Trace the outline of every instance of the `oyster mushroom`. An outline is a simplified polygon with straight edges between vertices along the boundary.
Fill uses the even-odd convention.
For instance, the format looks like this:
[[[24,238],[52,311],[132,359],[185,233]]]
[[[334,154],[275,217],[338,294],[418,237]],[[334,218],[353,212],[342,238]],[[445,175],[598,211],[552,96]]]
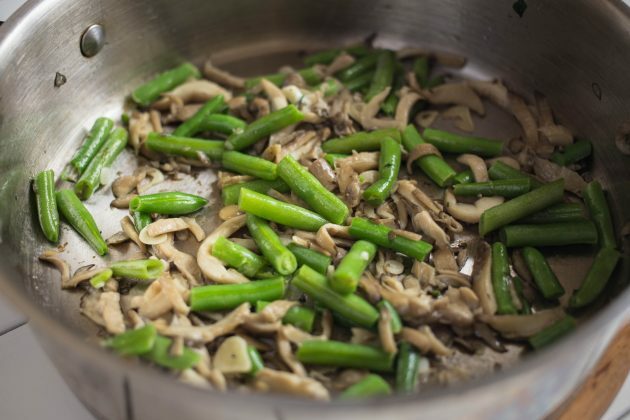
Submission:
[[[473,173],[476,182],[485,182],[489,180],[486,164],[484,160],[478,156],[471,154],[463,154],[457,157],[457,161],[469,167]]]
[[[477,94],[488,99],[495,104],[505,109],[508,109],[510,104],[509,93],[508,89],[503,84],[501,81],[490,81],[470,80],[466,82]]]
[[[55,250],[45,250],[38,258],[51,264],[60,272],[61,276],[61,284],[62,288],[75,287],[70,280],[70,266],[66,261],[59,257],[59,252]]]
[[[425,209],[414,215],[412,221],[415,228],[420,230],[425,235],[433,239],[438,247],[448,247],[450,242],[450,238],[442,228],[437,224]]]
[[[313,379],[306,377],[302,377],[292,373],[274,370],[268,368],[264,368],[257,374],[254,382],[254,386],[257,390],[265,392],[280,392],[292,395],[301,396],[318,400],[329,400],[330,396],[326,388],[319,382]]]
[[[308,166],[309,171],[318,179],[327,190],[331,191],[335,189],[337,185],[336,182],[336,175],[334,171],[330,166],[326,160],[322,158],[319,158],[314,161]]]
[[[217,258],[211,255],[212,247],[217,239],[222,236],[227,238],[240,229],[245,225],[246,219],[246,215],[241,215],[232,218],[224,222],[211,233],[201,244],[197,252],[197,263],[202,272],[207,279],[220,283],[228,284],[233,283],[242,283],[250,281],[237,271],[232,269],[226,269],[222,262]]]
[[[565,314],[563,308],[555,308],[540,311],[530,315],[480,315],[478,319],[488,324],[506,338],[526,338],[534,335],[562,318]]]
[[[473,290],[479,299],[479,302],[484,314],[489,315],[494,315],[497,310],[497,305],[491,278],[491,252],[490,247],[486,242],[480,241],[474,245],[476,254],[474,262],[472,277]]]
[[[216,96],[222,95],[227,102],[232,98],[231,92],[223,88],[217,84],[208,80],[202,79],[196,79],[184,83],[172,90],[164,94],[164,97],[155,102],[152,106],[153,109],[166,110],[170,107],[171,103],[175,98],[184,104],[191,102],[205,102]]]
[[[288,105],[287,99],[282,91],[279,87],[264,78],[260,82],[263,90],[267,96],[269,100],[271,105],[271,109],[275,111],[283,108]]]
[[[504,202],[504,197],[483,197],[479,199],[473,204],[457,203],[455,197],[450,189],[447,189],[444,196],[444,203],[446,211],[458,220],[468,223],[478,223],[483,212]]]
[[[472,118],[470,111],[468,107],[460,105],[456,105],[442,112],[441,116],[445,119],[451,119],[456,120],[454,124],[457,129],[467,132],[473,132],[475,127]]]
[[[243,78],[232,75],[232,74],[213,65],[209,58],[204,65],[203,71],[205,76],[209,79],[213,81],[222,85],[237,89],[242,89],[245,85],[245,81]],[[226,100],[230,100],[226,98]]]
[[[451,104],[464,106],[480,115],[485,115],[485,108],[481,100],[474,90],[465,83],[447,83],[426,91],[425,95],[430,103],[438,105],[449,105]]]
[[[401,338],[407,341],[423,353],[432,353],[438,356],[444,356],[449,355],[453,352],[439,340],[435,336],[429,326],[423,326],[418,329],[415,329],[407,327],[403,327],[401,333]]]

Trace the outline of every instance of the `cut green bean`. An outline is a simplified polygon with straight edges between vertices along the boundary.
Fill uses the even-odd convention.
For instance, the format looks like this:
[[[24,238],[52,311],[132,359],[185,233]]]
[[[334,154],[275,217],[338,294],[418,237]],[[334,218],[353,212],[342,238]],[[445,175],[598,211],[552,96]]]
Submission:
[[[444,84],[446,81],[446,77],[443,75],[438,75],[428,80],[426,87],[426,89],[431,89],[440,85]]]
[[[71,166],[80,176],[106,141],[114,125],[114,121],[108,118],[101,117],[96,119],[85,140],[81,146],[70,161]]]
[[[402,329],[402,322],[398,313],[391,303],[386,300],[381,300],[377,305],[377,309],[386,309],[390,316],[391,321],[390,321],[392,332],[397,335]]]
[[[328,341],[316,340],[312,340],[303,342],[296,353],[296,356],[299,361],[306,364],[330,366],[348,368],[366,369],[374,371],[380,371],[389,372],[393,370],[394,355],[385,352],[377,348],[369,346],[329,340]]]
[[[563,166],[567,166],[580,161],[591,155],[592,151],[592,145],[590,141],[586,140],[577,140],[575,143],[565,146],[563,152],[555,152],[550,159],[557,164]]]
[[[199,125],[199,131],[204,132],[206,131],[220,133],[227,135],[230,135],[240,130],[242,130],[247,126],[246,122],[233,116],[215,113],[207,116]]]
[[[288,74],[284,73],[276,73],[274,74],[270,74],[246,79],[245,82],[244,87],[249,90],[255,87],[259,84],[262,79],[265,79],[274,84],[278,86],[281,86],[287,78]]]
[[[112,270],[108,268],[100,272],[91,278],[90,281],[91,286],[98,289],[104,287],[108,280],[113,276],[113,272]]]
[[[532,189],[537,188],[543,185],[543,183],[539,181],[532,175],[527,174],[520,171],[500,161],[495,161],[488,170],[488,174],[491,180],[519,179],[524,178],[529,178],[531,181],[531,185]]]
[[[378,55],[375,72],[367,93],[365,96],[365,102],[369,102],[373,97],[392,85],[394,75],[395,59],[395,54],[391,51],[380,51]]]
[[[513,284],[518,298],[521,304],[521,308],[519,311],[520,314],[525,315],[531,315],[532,313],[531,306],[529,302],[526,298],[524,294],[524,287],[523,282],[521,278],[516,275],[513,279]]]
[[[191,137],[203,130],[206,119],[211,115],[218,112],[226,106],[224,99],[222,95],[218,95],[208,101],[191,117],[178,126],[173,133],[174,136],[187,137]]]
[[[362,274],[373,259],[376,253],[377,249],[376,245],[364,240],[358,240],[352,246],[348,252],[343,258],[330,278],[329,283],[331,288],[338,293],[343,294],[347,294],[354,293],[356,289]]]
[[[291,155],[287,155],[278,164],[278,175],[288,184],[290,188],[299,198],[303,200],[317,213],[329,221],[336,224],[343,224],[348,216],[349,210],[346,204],[338,197],[323,186],[318,179],[296,160]]]
[[[434,182],[439,186],[443,188],[450,185],[457,173],[440,157],[435,155],[425,155],[415,161],[416,165]],[[409,154],[417,147],[425,142],[413,124],[406,127],[402,134],[402,143]]]
[[[335,164],[336,160],[345,158],[350,156],[352,155],[346,154],[327,153],[324,157],[325,161],[332,167],[330,168],[335,168]]]
[[[318,64],[322,64],[327,65],[333,62],[336,57],[340,55],[344,50],[336,48],[335,49],[331,49],[309,54],[310,55],[305,56],[303,60],[304,64],[308,66],[312,66]]]
[[[473,170],[468,169],[458,173],[458,174],[453,177],[453,183],[454,185],[461,184],[467,184],[475,182],[474,175],[472,171]]]
[[[554,223],[573,222],[586,221],[586,219],[582,205],[578,203],[559,203],[518,221],[524,224],[541,224]]]
[[[349,387],[340,394],[339,399],[344,400],[348,400],[364,398],[370,398],[380,396],[386,396],[391,394],[392,392],[390,385],[380,376],[375,374],[369,374],[363,378],[363,379]]]
[[[583,221],[581,222],[555,223],[545,224],[532,224],[512,225],[502,228],[499,233],[501,240],[509,247],[518,247],[531,246],[535,247],[554,246],[560,246],[582,244],[588,244],[592,245],[597,243],[597,230],[594,224],[589,221]]]
[[[153,348],[149,352],[142,355],[145,358],[160,366],[177,370],[184,370],[194,367],[201,359],[201,355],[185,345],[181,354],[176,356],[171,354],[172,339],[163,336],[157,335],[155,341]]]
[[[482,182],[474,182],[454,185],[453,189],[454,195],[467,196],[500,196],[508,198],[512,198],[520,196],[530,191],[531,186],[531,182],[529,178],[523,178],[521,179],[515,179],[501,180]]]
[[[130,97],[138,104],[142,106],[148,106],[157,99],[163,93],[171,90],[181,84],[190,78],[199,78],[201,75],[197,67],[190,63],[184,63],[173,69],[167,71],[160,74],[150,81],[135,89]]]
[[[119,261],[111,264],[110,268],[112,271],[114,276],[118,277],[142,280],[150,280],[158,278],[164,272],[164,265],[161,260],[155,259],[143,259],[141,260],[133,260]]]
[[[427,86],[429,78],[429,61],[427,56],[421,56],[416,59],[413,64],[413,71],[418,84],[422,89],[425,89],[429,86]]]
[[[283,324],[290,324],[305,331],[310,333],[313,328],[316,315],[315,310],[305,307],[296,305],[290,308],[286,313],[282,320]],[[263,310],[270,302],[266,301],[256,301],[256,311],[259,312]]]
[[[222,160],[222,166],[226,169],[238,173],[253,176],[265,180],[272,181],[277,178],[277,165],[274,163],[265,159],[234,151],[227,151],[223,153]]]
[[[279,178],[273,181],[261,180],[256,180],[230,185],[223,188],[221,192],[224,205],[228,205],[237,204],[239,199],[240,191],[243,188],[254,191],[258,193],[265,194],[272,189],[282,193],[288,193],[290,190],[289,186],[281,179]]]
[[[56,192],[55,196],[58,209],[60,213],[64,218],[88,243],[100,256],[107,254],[108,250],[107,244],[103,239],[97,225],[92,216],[77,196],[73,190],[69,189],[64,189]]]
[[[396,366],[395,387],[397,392],[405,394],[409,394],[413,393],[417,390],[419,369],[421,357],[408,342],[402,342],[399,346],[399,350],[397,358]]]
[[[281,109],[273,112],[249,124],[243,131],[232,134],[226,142],[225,147],[229,150],[242,150],[252,145],[263,138],[291,125],[298,123],[304,119],[304,115],[293,105],[289,105]]]
[[[385,137],[381,143],[379,159],[379,179],[365,190],[362,196],[370,205],[377,206],[383,203],[389,196],[397,180],[400,167],[402,153],[400,144],[390,137]]]
[[[612,219],[607,200],[600,184],[598,181],[591,181],[583,191],[583,196],[589,210],[590,215],[597,228],[599,236],[599,243],[600,247],[604,247],[617,248],[617,243],[613,227]]]
[[[265,259],[246,248],[229,240],[222,236],[220,236],[213,245],[212,250],[212,255],[218,258],[229,266],[234,268],[247,277],[254,277],[266,264]]]
[[[516,314],[517,312],[512,299],[511,286],[511,280],[510,276],[508,255],[506,246],[500,242],[495,242],[492,246],[491,271],[491,276],[494,293],[497,305],[497,313],[502,314]]]
[[[520,196],[484,211],[481,216],[479,224],[479,234],[483,236],[504,226],[542,210],[561,201],[564,193],[564,180],[561,179],[540,187]]]
[[[131,211],[136,212],[154,213],[166,215],[182,215],[192,213],[200,209],[208,203],[205,198],[191,194],[180,192],[164,192],[144,195],[134,197],[130,202],[129,207]]]
[[[208,140],[202,139],[159,134],[151,131],[147,137],[145,144],[149,150],[169,155],[181,156],[199,160],[201,156],[205,155],[212,160],[220,160],[224,150],[224,141],[214,140]]]
[[[337,79],[329,78],[314,88],[316,91],[320,91],[325,97],[329,97],[337,94],[343,89],[343,85]]]
[[[157,333],[155,326],[151,324],[149,324],[134,330],[130,330],[115,336],[105,341],[105,346],[113,349],[120,354],[124,356],[140,355],[148,353],[154,346],[156,341]]]
[[[352,220],[349,230],[350,235],[358,239],[363,239],[385,248],[391,249],[416,259],[422,262],[430,252],[432,248],[431,244],[420,240],[412,240],[402,236],[396,235],[394,231],[386,226],[374,223],[366,219],[355,217]]]
[[[139,212],[133,212],[133,220],[134,226],[136,230],[138,233],[147,226],[152,223],[152,218],[150,214],[151,213]]]
[[[322,149],[325,153],[350,154],[354,151],[360,152],[365,151],[380,151],[381,143],[385,138],[390,137],[399,142],[401,138],[400,133],[397,129],[393,128],[376,130],[371,132],[360,132],[346,137],[336,138],[327,141],[322,144]]]
[[[616,266],[620,258],[620,254],[616,249],[604,247],[597,254],[587,274],[579,288],[573,294],[570,301],[570,307],[575,309],[585,307],[594,301],[601,293],[604,289]]]
[[[88,199],[98,187],[101,182],[101,173],[103,168],[110,167],[125,147],[127,143],[128,137],[127,131],[123,128],[116,128],[110,134],[107,140],[90,162],[81,176],[78,180],[75,186],[75,191],[78,197],[84,200]]]
[[[374,75],[374,71],[369,71],[344,82],[344,85],[349,91],[354,92],[359,91],[369,86],[372,80]]]
[[[247,214],[247,227],[258,247],[267,260],[276,271],[283,275],[288,275],[293,273],[297,268],[297,261],[294,255],[283,245],[275,231],[269,225],[266,221],[252,214]],[[271,300],[261,298],[258,300]]]
[[[312,231],[316,231],[322,226],[327,223],[326,219],[311,211],[296,205],[280,201],[266,195],[255,192],[241,187],[238,205],[241,210],[256,216],[290,227],[302,230]]]
[[[522,251],[522,255],[535,282],[545,299],[554,300],[563,295],[565,291],[554,273],[544,257],[536,248],[530,247],[524,247]]]
[[[529,343],[533,348],[537,350],[555,341],[576,328],[576,322],[574,318],[568,315],[529,338]]]
[[[373,327],[376,323],[379,317],[379,311],[362,298],[355,294],[342,295],[335,292],[330,286],[326,277],[304,264],[294,277],[291,284],[296,287],[327,308],[339,315],[353,325],[369,328]]]
[[[316,271],[322,274],[326,274],[328,268],[332,262],[332,258],[321,253],[308,248],[292,243],[287,246],[287,247],[295,256],[299,266],[307,265]]]
[[[466,153],[471,153],[485,157],[495,157],[501,154],[503,146],[503,141],[485,138],[460,135],[441,130],[426,128],[423,134],[423,138],[429,143],[433,144],[436,148],[442,152],[461,154]]]
[[[244,283],[234,284],[216,284],[194,287],[190,291],[190,306],[193,311],[206,311],[213,312],[233,309],[246,302],[253,304],[260,300],[274,301],[280,299],[284,296],[285,286],[285,280],[281,277],[276,278],[260,280]]]
[[[378,54],[372,53],[355,61],[355,63],[343,70],[342,70],[335,75],[339,80],[345,83],[356,77],[372,70],[376,67],[379,56]]]
[[[247,352],[252,363],[252,367],[249,373],[250,375],[254,376],[264,368],[264,362],[260,354],[256,348],[251,345],[247,345]]]
[[[36,176],[33,183],[33,188],[35,195],[38,214],[39,223],[43,233],[47,240],[54,243],[58,242],[59,234],[59,215],[55,195],[55,187],[54,174],[53,170],[49,169],[39,172]]]
[[[405,82],[405,76],[404,69],[398,62],[397,64],[390,92],[385,100],[381,105],[381,111],[386,115],[391,117],[394,116],[400,99],[398,95],[399,90],[404,86]]]

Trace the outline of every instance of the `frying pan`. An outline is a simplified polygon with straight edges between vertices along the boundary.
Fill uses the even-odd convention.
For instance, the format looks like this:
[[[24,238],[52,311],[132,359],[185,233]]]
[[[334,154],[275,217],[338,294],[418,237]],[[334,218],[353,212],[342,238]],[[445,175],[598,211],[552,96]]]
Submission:
[[[595,153],[591,176],[604,184],[613,199],[611,205],[616,224],[621,227],[630,216],[630,158],[620,153],[613,142],[622,125],[630,119],[630,83],[626,80],[630,63],[630,14],[621,1],[531,0],[521,17],[513,10],[511,1],[493,0],[360,1],[250,0],[213,1],[121,0],[33,0],[24,5],[0,30],[0,288],[28,317],[43,347],[80,400],[99,418],[118,419],[244,419],[397,418],[540,418],[562,402],[582,380],[620,326],[630,320],[630,290],[624,287],[630,277],[627,254],[607,289],[608,297],[597,312],[588,315],[576,332],[552,347],[530,356],[513,368],[445,389],[427,389],[419,395],[370,402],[322,404],[270,395],[221,394],[192,388],[159,371],[115,356],[96,346],[95,329],[78,312],[79,293],[61,292],[57,272],[37,262],[37,255],[48,246],[37,228],[29,182],[33,174],[49,166],[58,173],[82,139],[86,125],[100,115],[119,118],[127,93],[151,75],[188,59],[200,64],[211,54],[215,63],[245,75],[274,70],[281,64],[295,62],[297,52],[353,43],[375,33],[377,45],[387,47],[420,46],[449,51],[470,57],[465,76],[483,78],[500,77],[515,91],[527,96],[535,90],[546,93],[560,122],[594,143]],[[588,250],[576,249],[570,257],[554,259],[554,266],[564,279],[581,279],[588,266]],[[119,213],[108,206],[111,197],[101,194],[89,203],[106,237],[118,230]],[[72,268],[98,261],[80,239],[67,229],[61,235],[70,251]],[[516,130],[513,123],[489,117],[479,127],[480,133],[505,138]],[[82,38],[87,28],[98,23],[104,31],[103,37]],[[116,169],[128,171],[134,159],[127,154]]]

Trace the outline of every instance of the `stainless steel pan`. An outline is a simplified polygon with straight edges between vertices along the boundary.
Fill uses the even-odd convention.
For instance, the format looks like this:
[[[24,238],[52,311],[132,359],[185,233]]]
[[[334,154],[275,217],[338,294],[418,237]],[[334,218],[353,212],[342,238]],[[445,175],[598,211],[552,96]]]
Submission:
[[[28,182],[34,172],[50,166],[58,172],[81,140],[86,124],[101,115],[119,117],[125,95],[149,75],[189,58],[200,63],[209,55],[233,70],[250,73],[268,71],[293,58],[297,50],[346,44],[376,32],[378,43],[387,47],[424,46],[460,53],[471,58],[466,73],[481,77],[500,77],[522,95],[538,90],[547,94],[562,123],[594,142],[596,154],[592,176],[602,181],[614,197],[612,208],[619,227],[630,216],[630,159],[617,151],[613,141],[619,126],[630,118],[630,85],[626,79],[630,65],[630,14],[620,1],[532,0],[521,18],[512,9],[510,0],[359,1],[249,0],[214,1],[118,0],[51,0],[29,2],[0,29],[0,288],[29,316],[43,346],[78,397],[99,417],[115,419],[162,419],[185,418],[244,419],[395,418],[539,418],[554,408],[577,386],[621,324],[630,320],[630,290],[624,289],[630,265],[625,260],[609,290],[613,298],[572,335],[551,348],[530,357],[513,369],[449,389],[431,390],[415,396],[363,404],[318,404],[279,397],[213,393],[190,388],[161,373],[109,354],[94,345],[93,330],[77,311],[79,295],[60,291],[56,273],[36,262],[36,256],[46,245],[33,217]],[[93,24],[103,25],[106,40],[101,51],[90,59],[81,53],[80,42],[84,30]],[[106,196],[91,202],[106,236],[117,230],[118,217],[111,217]],[[74,254],[73,267],[92,261],[89,250],[69,231],[62,232]],[[572,259],[564,276],[581,276],[588,263],[574,264]],[[511,129],[499,123],[482,128],[490,133]]]

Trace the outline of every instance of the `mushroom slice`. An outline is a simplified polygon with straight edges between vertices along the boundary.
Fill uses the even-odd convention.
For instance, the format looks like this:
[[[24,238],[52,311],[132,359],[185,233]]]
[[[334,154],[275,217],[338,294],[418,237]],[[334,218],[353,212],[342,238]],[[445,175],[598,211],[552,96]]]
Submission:
[[[306,377],[307,375],[306,371],[303,365],[297,360],[296,356],[292,353],[291,343],[288,338],[285,334],[283,328],[279,328],[276,337],[276,347],[279,354],[285,364],[290,368],[292,372],[299,376]]]
[[[422,208],[426,209],[434,216],[440,213],[442,209],[440,205],[433,200],[421,189],[417,185],[416,181],[404,180],[398,180],[396,186],[396,191],[411,204],[418,208]]]
[[[504,197],[483,197],[479,199],[473,204],[457,203],[454,195],[450,189],[447,189],[444,196],[444,203],[446,211],[456,219],[468,223],[478,223],[483,212],[488,209],[496,206],[504,202]]]
[[[389,353],[397,353],[397,347],[394,335],[391,324],[391,315],[385,306],[380,309],[380,315],[378,323],[378,329],[380,342],[383,349],[384,350]]]
[[[412,149],[407,156],[406,167],[409,174],[413,173],[413,162],[420,158],[424,156],[430,155],[434,155],[439,157],[443,157],[442,156],[438,149],[433,145],[429,143],[423,143],[419,144]]]
[[[169,272],[165,271],[160,277],[157,281],[159,282],[162,288],[162,293],[167,297],[176,313],[183,315],[187,315],[191,309],[187,305],[182,295],[179,285]]]
[[[409,117],[414,104],[423,98],[417,93],[406,89],[401,92],[400,100],[397,105],[395,115],[395,119],[399,125],[399,129],[403,130],[407,125],[409,121]]]
[[[63,288],[76,287],[80,283],[86,280],[88,280],[102,272],[107,268],[96,268],[91,265],[88,266],[84,267],[78,269],[69,280],[66,285],[61,284]]]
[[[102,292],[98,302],[98,309],[103,319],[106,330],[111,334],[119,334],[124,332],[126,328],[125,327],[123,315],[120,305],[120,294],[115,292]]]
[[[510,93],[510,109],[514,116],[521,125],[525,138],[525,142],[530,148],[535,149],[539,141],[538,134],[538,128],[535,117],[525,102],[520,96]]]
[[[501,156],[499,157],[486,160],[488,164],[491,165],[496,162],[501,162],[515,169],[520,170],[521,166],[519,162],[515,159],[511,157],[507,156]]]
[[[491,267],[492,263],[490,246],[486,242],[478,241],[472,245],[475,253],[476,253],[474,263],[472,277],[472,287],[476,295],[479,299],[480,305],[485,315],[494,315],[497,310],[497,305],[491,278]]]
[[[272,110],[276,111],[285,107],[288,105],[287,99],[282,91],[279,87],[264,78],[260,82],[261,85],[270,102]]]
[[[239,215],[224,222],[215,229],[201,244],[197,252],[197,263],[203,274],[210,280],[220,283],[241,283],[248,282],[248,279],[237,271],[232,269],[226,269],[222,262],[211,254],[213,243],[220,237],[223,236],[227,238],[244,226],[246,222],[246,215]]]
[[[120,231],[106,239],[107,246],[108,245],[118,245],[126,242],[130,240],[130,239],[127,234],[121,231]]]
[[[452,104],[465,106],[480,115],[485,115],[485,110],[484,105],[479,97],[471,87],[464,83],[448,83],[436,87],[427,91],[426,94],[427,98],[432,104],[441,105],[445,105]]]
[[[458,266],[454,256],[451,250],[448,246],[439,246],[433,250],[432,254],[433,262],[435,267],[439,273],[443,273],[448,271],[453,272],[458,274]],[[468,284],[467,280],[465,284]]]
[[[433,239],[438,247],[448,247],[450,242],[450,238],[445,232],[432,218],[428,211],[422,210],[413,217],[412,221],[415,228],[420,230],[425,235]]]
[[[198,285],[201,278],[200,268],[198,265],[194,257],[177,249],[173,244],[174,239],[172,234],[167,234],[168,240],[160,244],[154,245],[153,246],[154,251],[160,258],[173,263],[177,268],[186,278],[192,286]]]
[[[281,300],[277,300],[270,303],[260,312],[251,314],[247,322],[253,321],[254,322],[269,323],[273,323],[281,320],[286,315],[287,311],[297,304],[297,301]]]
[[[451,119],[456,120],[454,124],[457,129],[467,132],[473,132],[475,127],[471,115],[470,110],[467,106],[457,105],[448,109],[441,114],[444,119]]]
[[[224,221],[228,220],[236,216],[242,215],[244,213],[239,209],[238,205],[234,204],[235,205],[229,205],[222,208],[221,209],[218,214],[220,219]]]
[[[330,65],[327,66],[325,70],[325,76],[331,76],[340,71],[352,65],[355,61],[354,57],[344,52],[335,57],[335,58]]]
[[[162,293],[162,285],[157,281],[151,283],[145,292],[144,295],[133,298],[132,303],[132,307],[137,307],[141,316],[150,319],[155,319],[171,311],[173,307],[172,303],[168,296],[164,293]]]
[[[546,159],[535,157],[533,169],[537,177],[546,182],[551,182],[563,178],[565,190],[573,192],[574,194],[581,195],[587,184],[581,176],[576,172],[564,166],[558,165]]]
[[[209,79],[217,83],[233,88],[240,89],[244,88],[245,84],[245,80],[243,78],[232,75],[232,74],[213,65],[209,58],[204,65],[203,71],[205,76]]]
[[[415,118],[415,121],[418,126],[425,128],[431,127],[436,120],[439,115],[439,111],[431,110],[426,110],[418,113]]]
[[[129,143],[133,148],[137,154],[144,143],[149,133],[153,131],[153,128],[150,119],[149,113],[132,112],[129,121]]]
[[[232,336],[224,340],[217,350],[212,360],[212,366],[219,371],[225,374],[248,373],[252,368],[252,363],[247,350],[247,342],[242,338],[238,336]]]
[[[330,396],[326,388],[319,382],[313,379],[306,377],[302,377],[292,373],[285,372],[274,370],[267,368],[263,368],[256,376],[254,383],[254,387],[260,391],[267,392],[279,392],[287,394],[305,397],[318,400],[329,400]]]
[[[232,93],[215,83],[204,79],[196,79],[184,83],[172,90],[164,94],[164,97],[154,103],[151,108],[162,110],[167,110],[175,97],[184,104],[191,102],[204,102],[218,95],[222,95],[227,102],[232,98]]]
[[[565,314],[562,308],[555,308],[540,311],[530,315],[480,315],[478,319],[488,324],[506,338],[526,338],[534,335],[562,318]]]
[[[418,329],[415,329],[407,327],[403,327],[401,333],[401,338],[407,341],[424,353],[432,353],[438,356],[450,355],[453,352],[447,347],[436,337],[428,326],[423,326]]]
[[[488,99],[495,104],[505,109],[508,109],[510,104],[509,93],[508,89],[503,84],[501,81],[490,81],[470,80],[465,82],[479,95]]]
[[[146,246],[141,240],[130,217],[126,215],[121,221],[121,227],[123,231],[129,238],[132,241],[139,247],[142,253],[146,253]]]
[[[139,194],[142,194],[147,191],[152,187],[156,185],[165,181],[165,177],[161,171],[155,168],[150,168],[146,170],[146,175],[151,179],[147,182],[140,182],[136,188]]]
[[[111,188],[113,193],[116,198],[126,197],[136,188],[138,184],[143,178],[137,175],[124,175],[117,178],[112,184]]]
[[[538,130],[542,137],[544,139],[554,146],[566,146],[573,143],[573,136],[569,130],[565,127],[560,125],[550,125],[546,126],[541,126]]]
[[[156,236],[152,236],[148,233],[148,229],[150,225],[148,225],[140,231],[138,237],[140,242],[144,245],[158,245],[168,241],[168,236],[166,233],[161,235]],[[164,218],[160,220],[165,220]]]
[[[336,188],[336,177],[335,173],[326,160],[322,158],[318,158],[310,164],[308,168],[311,173],[318,179],[327,190],[331,191]]]
[[[144,235],[148,235],[150,237],[155,237],[183,230],[189,228],[185,221],[181,218],[167,218],[165,219],[160,219],[150,224],[145,227],[146,231]]]
[[[40,254],[38,258],[51,264],[60,272],[61,276],[61,284],[62,288],[76,287],[76,284],[71,283],[70,274],[70,266],[66,261],[59,257],[60,253],[55,250],[50,249],[46,250]]]
[[[390,92],[391,88],[387,87],[383,91],[376,95],[366,104],[361,108],[359,115],[359,121],[364,129],[369,130],[373,130],[387,128],[392,128],[403,129],[405,124],[401,126],[400,122],[394,119],[377,118],[375,117],[379,111],[382,104],[385,100]],[[403,118],[403,114],[405,111],[408,115],[409,110],[401,110],[401,118]]]
[[[195,386],[201,388],[210,388],[210,383],[201,375],[192,369],[184,369],[179,376],[179,380],[190,385]]]
[[[379,160],[380,152],[362,152],[358,153],[354,152],[352,156],[346,157],[347,158],[338,159],[335,163],[338,168],[343,165],[347,165],[353,170],[360,173],[370,170],[377,169],[379,165]]]
[[[538,117],[540,127],[544,127],[551,126],[555,125],[554,120],[553,113],[550,105],[546,97],[538,92],[534,92],[534,95]]]
[[[472,325],[474,321],[474,316],[467,302],[463,299],[462,294],[459,289],[449,288],[443,297],[439,298],[434,304],[433,308],[446,323],[462,327],[464,327]]]
[[[463,154],[457,157],[457,161],[469,167],[473,173],[476,182],[485,182],[489,180],[486,164],[484,160],[478,156],[471,154]]]

